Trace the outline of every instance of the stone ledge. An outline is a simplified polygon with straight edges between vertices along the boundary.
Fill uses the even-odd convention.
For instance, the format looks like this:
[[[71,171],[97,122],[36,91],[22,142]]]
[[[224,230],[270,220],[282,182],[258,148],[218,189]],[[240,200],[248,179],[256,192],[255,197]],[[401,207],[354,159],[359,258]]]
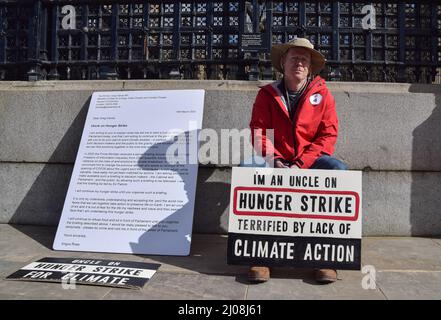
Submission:
[[[19,81],[4,81],[0,82],[0,91],[7,90],[53,90],[57,91],[62,90],[92,90],[96,91],[101,90],[160,90],[165,88],[186,89],[227,90],[257,90],[257,88],[273,81],[249,81],[227,80],[164,80],[156,79],[154,80],[86,80],[40,81],[35,82]],[[428,84],[390,83],[366,82],[341,82],[335,81],[326,83],[331,91],[339,92],[374,93],[428,93],[441,94],[441,86]]]
[[[334,92],[340,123],[340,130],[335,155],[348,163],[350,168],[361,170],[365,168],[390,171],[441,171],[441,95],[425,93],[410,93],[406,94],[392,93],[387,94],[360,92]],[[73,163],[75,159],[86,117],[90,97],[93,91],[90,87],[89,90],[43,91],[0,91],[0,162]],[[221,129],[234,129],[241,130],[248,127],[253,102],[257,90],[232,91],[228,89],[216,90],[209,89],[206,94],[203,127],[214,129],[220,138]],[[240,161],[241,153],[234,150],[223,165],[229,166]]]
[[[441,235],[441,197],[441,173],[413,172],[398,172],[372,171],[363,173],[363,236],[380,236]],[[44,225],[57,225],[60,217],[72,170],[72,165],[40,164],[0,164],[0,180],[5,182],[0,185],[0,196],[3,200],[0,204],[0,223],[10,223]],[[224,234],[228,229],[228,214],[229,206],[231,169],[200,168],[198,174],[193,231],[197,233],[213,233]]]

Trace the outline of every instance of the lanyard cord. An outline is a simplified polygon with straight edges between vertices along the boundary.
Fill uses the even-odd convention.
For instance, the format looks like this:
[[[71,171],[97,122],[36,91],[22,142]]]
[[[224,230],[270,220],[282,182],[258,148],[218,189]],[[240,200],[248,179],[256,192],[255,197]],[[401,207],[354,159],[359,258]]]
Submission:
[[[291,109],[292,109],[290,104],[290,100],[287,87],[285,81],[285,79],[283,79],[284,83],[285,93],[286,94],[288,110],[291,111]],[[307,79],[301,88],[296,92],[300,92],[299,93],[298,97],[300,97],[303,93],[306,88],[308,83],[309,83],[308,79]]]

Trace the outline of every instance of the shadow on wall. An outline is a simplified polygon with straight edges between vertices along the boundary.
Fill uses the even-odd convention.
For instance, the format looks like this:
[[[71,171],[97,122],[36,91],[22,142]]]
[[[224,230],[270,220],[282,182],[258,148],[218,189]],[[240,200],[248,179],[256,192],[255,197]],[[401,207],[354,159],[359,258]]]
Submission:
[[[193,222],[194,204],[190,199],[195,199],[196,181],[196,173],[198,169],[198,163],[191,164],[188,154],[186,150],[177,155],[178,162],[174,163],[170,163],[167,159],[166,155],[169,148],[173,145],[190,140],[190,135],[198,135],[194,132],[184,132],[175,138],[152,145],[138,160],[138,167],[154,180],[159,180],[166,179],[170,181],[176,180],[177,181],[168,183],[172,189],[153,189],[147,188],[146,190],[157,194],[150,198],[163,200],[158,208],[154,204],[149,205],[149,210],[144,213],[144,218],[148,221],[156,222],[153,226],[141,235],[136,243],[130,243],[132,251],[137,253],[146,252],[153,254],[188,255],[190,252],[191,233]],[[174,212],[167,215],[162,212],[156,212],[157,209],[162,209],[165,207],[167,200],[179,200],[186,203]],[[160,216],[164,218],[161,220],[157,220]],[[167,186],[162,184],[162,188]],[[149,220],[153,217],[155,220]]]
[[[130,244],[134,252],[172,252],[177,251],[184,252],[188,244],[190,234],[189,231],[194,230],[196,218],[195,212],[197,200],[207,205],[205,208],[198,207],[203,212],[199,212],[198,217],[203,219],[209,225],[214,226],[218,226],[225,209],[228,205],[229,191],[229,185],[225,183],[211,183],[206,181],[214,170],[198,170],[198,164],[191,164],[187,154],[185,157],[180,157],[181,163],[171,164],[166,158],[166,154],[168,149],[176,140],[171,139],[151,146],[141,157],[138,161],[138,165],[141,169],[149,172],[149,174],[156,173],[163,176],[172,172],[177,174],[182,180],[182,188],[179,181],[170,186],[174,190],[163,190],[169,193],[166,198],[173,199],[185,198],[186,204],[165,218],[141,236],[137,243]],[[157,233],[151,231],[157,229],[161,229],[160,225],[173,229],[173,221],[180,221],[179,225],[178,232],[167,232],[167,244],[157,242]],[[176,137],[177,141],[185,141],[192,135],[197,136],[197,132],[186,132]],[[216,193],[215,201],[212,201],[213,197],[209,193]],[[195,199],[194,207],[189,199]],[[198,197],[196,197],[196,185],[198,192]],[[197,171],[203,173],[196,176]],[[162,232],[162,238],[166,234]],[[162,216],[159,212],[158,216]]]
[[[39,225],[54,226],[58,225],[73,168],[71,163],[60,163],[60,159],[75,159],[78,149],[87,114],[88,107],[90,103],[90,97],[82,107],[51,156],[48,162],[43,168],[36,178],[14,213],[9,222],[11,224],[17,226],[17,229],[43,245],[47,247],[48,239],[41,239],[32,232],[26,232],[30,229],[17,225]],[[55,229],[51,240],[55,237]],[[48,248],[52,249],[52,242]]]
[[[185,256],[184,250],[188,250],[189,241],[187,232],[193,228],[193,233],[199,233],[201,229],[214,233],[225,232],[219,228],[227,217],[224,213],[229,204],[230,184],[222,182],[212,182],[208,181],[216,169],[212,168],[198,168],[197,184],[191,172],[199,164],[190,164],[188,169],[178,164],[169,164],[165,155],[167,150],[174,140],[168,140],[151,146],[138,160],[138,166],[143,170],[163,175],[171,171],[177,174],[182,180],[174,185],[176,195],[168,194],[171,199],[184,195],[187,201],[195,196],[194,215],[189,201],[186,204],[164,218],[142,234],[135,243],[131,243],[131,249],[139,256],[148,256],[156,262],[208,274],[229,273],[236,273],[232,270],[241,270],[241,268],[235,268],[227,266],[219,251],[226,252],[227,243],[226,238],[216,238],[216,240],[204,241],[203,236],[196,241],[192,239],[189,256]],[[179,221],[179,228],[177,232],[162,232],[160,240],[153,230],[162,229],[161,225],[168,225],[169,229],[173,229],[172,221]],[[177,141],[183,141],[182,136],[188,137],[191,133],[185,132]],[[180,256],[172,256],[180,251]],[[151,252],[143,255],[139,252]],[[177,186],[182,182],[182,187]],[[168,255],[163,253],[168,251]],[[193,219],[190,218],[193,213]],[[189,160],[187,156],[187,164]]]
[[[228,213],[230,198],[230,191],[231,187],[230,183],[218,181],[208,181],[216,172],[221,173],[225,173],[229,178],[231,175],[231,169],[199,167],[198,180],[196,191],[195,210],[193,230],[194,233],[226,234],[228,230]]]
[[[411,226],[411,234],[414,236],[437,236],[441,235],[441,86],[430,86],[412,85],[409,92],[422,93],[434,93],[435,107],[429,117],[417,127],[413,130],[412,157],[411,190],[410,222]],[[421,106],[415,106],[416,109]]]

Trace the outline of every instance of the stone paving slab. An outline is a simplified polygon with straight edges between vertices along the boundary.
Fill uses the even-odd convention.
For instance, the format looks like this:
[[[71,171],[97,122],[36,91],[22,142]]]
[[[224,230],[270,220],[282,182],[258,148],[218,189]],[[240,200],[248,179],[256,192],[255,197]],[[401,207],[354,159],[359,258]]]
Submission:
[[[45,243],[41,243],[33,238],[33,234],[29,234],[29,236],[25,233],[21,232],[9,225],[2,224],[0,227],[0,261],[8,261],[25,262],[37,256],[39,252],[44,252],[48,249],[44,247]],[[46,228],[34,228],[31,230],[38,230],[42,238],[46,237],[46,232],[51,228]],[[29,231],[29,226],[25,228]]]
[[[127,290],[118,288],[112,289],[110,293],[105,296],[104,299],[138,299],[147,300],[156,299],[160,300],[164,299],[179,300],[183,299],[188,300],[244,300],[246,293],[247,285],[237,282],[233,276],[226,276],[212,275],[208,276],[203,274],[198,275],[192,274],[179,274],[175,273],[157,272],[149,281],[142,290],[138,291],[134,290]]]
[[[363,238],[362,264],[375,266],[376,273],[376,288],[368,290],[362,288],[362,280],[366,275],[359,271],[339,271],[339,281],[330,285],[318,285],[314,282],[311,269],[273,268],[270,282],[256,285],[249,284],[246,279],[247,268],[243,266],[227,266],[226,261],[226,235],[193,235],[191,254],[187,257],[157,256],[149,256],[122,254],[53,251],[51,247],[55,232],[54,227],[15,226],[0,224],[0,299],[97,299],[186,300],[245,300],[340,299],[441,299],[441,238]],[[5,277],[29,263],[44,257],[69,257],[124,260],[160,263],[161,267],[148,283],[140,290],[93,286],[77,285],[77,290],[64,290],[60,283],[44,283],[4,280]]]
[[[247,299],[254,300],[307,300],[324,300],[350,300],[354,299],[371,300],[382,300],[386,299],[379,289],[363,289],[362,284],[362,279],[364,275],[359,271],[338,271],[338,281],[330,285],[321,285],[316,283],[313,278],[313,274],[312,270],[286,270],[280,269],[279,271],[273,272],[271,281],[262,284],[254,285],[250,285],[248,290]]]
[[[377,273],[377,281],[381,289],[388,298],[388,299],[401,300],[419,300],[423,299],[432,300],[441,300],[441,272],[385,272],[381,271]]]
[[[432,239],[434,242],[441,246],[441,239]]]
[[[142,289],[110,288],[112,287],[98,286],[76,285],[75,289],[69,290],[63,289],[60,283],[31,282],[23,281],[0,281],[0,299],[85,299],[128,300],[209,300],[213,299],[220,300],[243,300],[248,286],[235,281],[235,277],[229,276],[186,274],[162,272],[157,272],[147,283]]]
[[[430,238],[402,237],[398,238],[394,237],[389,237],[379,238],[373,237],[371,238],[363,238],[362,243],[362,263],[365,265],[372,265],[378,270],[424,270],[441,271],[441,246]]]
[[[0,261],[10,261],[25,262],[50,256],[55,257],[73,257],[103,259],[113,259],[146,262],[147,263],[161,263],[160,271],[165,272],[196,273],[228,274],[233,275],[246,271],[246,267],[227,265],[226,260],[226,254],[227,238],[225,235],[193,235],[191,251],[189,256],[178,256],[140,255],[90,252],[56,251],[51,249],[56,230],[56,227],[15,226],[0,224]]]
[[[3,278],[19,269],[24,266],[24,263],[20,262],[16,262],[0,260],[0,278]]]
[[[50,300],[95,300],[102,299],[105,295],[109,293],[112,288],[108,287],[100,286],[77,285],[75,289],[64,289],[61,283],[32,282],[22,281],[3,281],[0,285],[0,292],[8,293],[8,289],[15,295],[17,299],[27,299]]]

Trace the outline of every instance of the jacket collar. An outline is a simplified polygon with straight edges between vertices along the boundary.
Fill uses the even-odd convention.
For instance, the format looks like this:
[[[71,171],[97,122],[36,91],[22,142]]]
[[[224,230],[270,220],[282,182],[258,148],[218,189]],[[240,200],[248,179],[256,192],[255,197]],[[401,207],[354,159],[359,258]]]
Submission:
[[[274,99],[278,102],[278,104],[282,109],[287,117],[290,118],[289,115],[287,104],[284,94],[280,91],[279,86],[282,80],[278,80],[274,82],[263,87],[267,91],[271,94]],[[303,94],[303,98],[304,98],[320,91],[326,88],[324,78],[323,80],[320,76],[316,76],[310,83]]]

